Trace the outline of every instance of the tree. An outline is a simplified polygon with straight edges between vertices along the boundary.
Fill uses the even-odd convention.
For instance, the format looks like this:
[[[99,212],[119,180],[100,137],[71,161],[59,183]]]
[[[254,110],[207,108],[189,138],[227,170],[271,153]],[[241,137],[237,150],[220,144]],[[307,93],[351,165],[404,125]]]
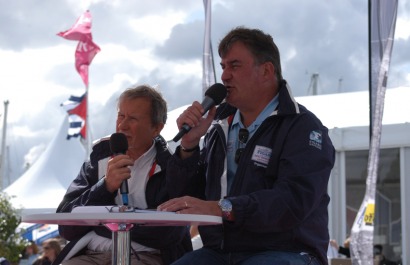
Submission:
[[[19,212],[13,208],[10,202],[10,197],[6,194],[0,191],[0,256],[5,257],[12,263],[17,264],[19,260],[19,256],[25,247],[27,242],[23,239],[20,233],[16,231],[17,226],[20,224],[21,220]]]

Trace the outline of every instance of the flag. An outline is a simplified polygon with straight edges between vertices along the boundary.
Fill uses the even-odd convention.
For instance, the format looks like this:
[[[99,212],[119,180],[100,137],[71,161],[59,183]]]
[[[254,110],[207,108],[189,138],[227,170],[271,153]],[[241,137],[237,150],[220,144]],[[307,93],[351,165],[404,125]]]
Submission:
[[[213,84],[216,83],[214,66],[212,49],[211,40],[210,35],[211,37],[211,0],[204,0],[205,18],[205,31],[204,35],[203,54],[203,77],[202,81],[203,87],[203,96],[206,90]]]
[[[370,66],[371,70],[369,71],[371,83],[369,91],[370,97],[370,127],[371,131],[370,138],[369,158],[367,168],[366,190],[365,195],[352,227],[350,248],[352,265],[373,264],[373,240],[375,209],[375,200],[379,159],[383,112],[386,87],[391,54],[393,46],[398,0],[369,0],[370,17],[369,21],[370,31]]]
[[[100,49],[91,39],[87,39],[84,41],[79,41],[79,42],[76,49],[75,56],[75,65],[76,69],[83,81],[87,88],[88,86],[88,68],[96,54],[100,51]]]
[[[86,98],[88,97],[86,93],[79,97],[77,96],[72,96],[66,101],[61,104],[61,105],[65,110],[68,114],[69,126],[67,137],[68,140],[72,137],[76,137],[80,136],[84,139],[86,139],[86,120],[87,102]]]
[[[84,14],[80,16],[72,27],[71,29],[58,33],[57,35],[69,40],[74,40],[81,41],[89,38],[92,39],[91,33],[92,19],[90,12],[87,10]]]
[[[69,30],[58,33],[57,35],[62,37],[68,40],[73,40],[78,41],[78,43],[75,54],[75,65],[76,69],[83,81],[87,88],[88,86],[88,68],[92,61],[95,56],[100,50],[99,46],[93,42],[92,35],[91,31],[92,21],[91,13],[87,10],[83,15],[79,17],[74,25]]]

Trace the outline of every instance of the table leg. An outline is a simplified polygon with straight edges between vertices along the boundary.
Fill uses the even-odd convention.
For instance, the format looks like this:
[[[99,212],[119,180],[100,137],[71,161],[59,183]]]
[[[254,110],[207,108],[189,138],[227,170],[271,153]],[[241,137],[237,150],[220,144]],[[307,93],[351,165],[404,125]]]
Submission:
[[[105,224],[112,232],[112,265],[131,265],[130,258],[130,230],[133,226],[133,224],[126,224],[121,223],[117,224]]]

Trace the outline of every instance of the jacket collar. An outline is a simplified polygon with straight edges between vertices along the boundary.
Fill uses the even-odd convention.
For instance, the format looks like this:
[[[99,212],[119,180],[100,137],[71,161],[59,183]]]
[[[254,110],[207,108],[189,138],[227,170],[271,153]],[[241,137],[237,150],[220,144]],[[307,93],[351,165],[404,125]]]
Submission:
[[[300,113],[299,106],[292,94],[291,89],[286,80],[282,80],[280,83],[279,94],[279,96],[278,115],[287,115],[298,114]]]
[[[298,114],[300,113],[299,106],[292,94],[291,89],[286,80],[281,80],[279,88],[279,103],[277,111],[277,115],[287,115]],[[214,120],[222,120],[227,118],[230,116],[234,115],[237,109],[228,103],[224,102],[217,108],[217,112],[215,116]]]
[[[157,151],[156,158],[157,163],[159,164],[161,168],[166,168],[166,166],[168,159],[171,155],[168,144],[164,138],[160,135],[158,135],[158,136],[154,138],[156,150]]]

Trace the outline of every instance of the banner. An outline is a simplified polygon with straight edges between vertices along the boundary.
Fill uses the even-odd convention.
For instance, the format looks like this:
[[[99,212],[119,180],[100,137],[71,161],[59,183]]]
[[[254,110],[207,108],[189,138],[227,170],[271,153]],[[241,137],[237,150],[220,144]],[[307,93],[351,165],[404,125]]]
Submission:
[[[204,0],[205,16],[205,32],[204,36],[203,55],[203,77],[202,81],[203,87],[203,96],[206,90],[213,84],[216,83],[214,66],[212,49],[211,40],[211,12],[212,14],[211,7],[211,0]]]
[[[398,0],[369,0],[370,18],[370,51],[371,61],[369,74],[371,82],[369,91],[370,95],[370,121],[371,129],[369,155],[367,170],[366,189],[364,199],[356,217],[351,232],[351,239],[350,248],[352,263],[354,265],[364,264],[369,265],[374,263],[373,256],[373,242],[375,207],[375,200],[377,181],[382,124],[385,94],[387,83],[388,72],[393,44],[397,11]]]
[[[370,86],[371,104],[371,113],[372,119],[370,122],[374,121],[376,99],[381,87],[386,87],[387,81],[388,71],[390,63],[391,54],[393,46],[395,29],[397,14],[398,0],[370,0],[369,4],[370,6],[370,43],[370,78],[371,82]]]
[[[58,33],[57,35],[62,37],[68,40],[72,40],[79,41],[76,49],[75,56],[75,65],[76,69],[83,81],[87,89],[89,84],[88,79],[88,68],[96,54],[101,50],[98,45],[93,42],[92,37],[91,29],[92,23],[92,18],[90,12],[87,10],[83,15],[79,17],[74,25],[69,30]]]

